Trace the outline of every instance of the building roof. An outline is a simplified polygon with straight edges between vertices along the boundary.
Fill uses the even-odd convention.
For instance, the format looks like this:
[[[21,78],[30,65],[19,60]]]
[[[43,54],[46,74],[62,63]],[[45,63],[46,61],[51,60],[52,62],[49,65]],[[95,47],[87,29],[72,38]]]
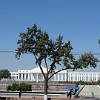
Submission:
[[[37,68],[33,68],[32,70],[29,71],[32,73],[41,73],[40,67],[35,67]],[[44,71],[46,74],[47,70],[46,68],[42,66],[43,71]]]

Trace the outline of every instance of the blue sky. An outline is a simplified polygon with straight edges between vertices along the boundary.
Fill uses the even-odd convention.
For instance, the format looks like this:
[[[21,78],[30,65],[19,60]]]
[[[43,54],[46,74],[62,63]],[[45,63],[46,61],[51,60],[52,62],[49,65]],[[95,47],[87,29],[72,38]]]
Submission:
[[[64,39],[64,43],[70,40],[72,45],[74,49],[73,52],[87,52],[100,53],[100,44],[99,46],[98,41],[100,38],[100,0],[0,0],[0,51],[14,51],[17,47],[17,41],[19,38],[19,33],[24,32],[26,32],[27,27],[31,27],[36,23],[38,27],[42,29],[42,30],[46,30],[52,39],[55,39],[59,34],[63,35]],[[11,71],[15,71],[19,69],[31,69],[37,65],[34,65],[34,59],[32,55],[22,55],[20,59],[20,60],[15,59],[15,54],[13,53],[2,53],[0,52],[0,69],[8,68]],[[98,67],[95,70],[91,68],[91,72],[92,70],[96,71],[100,71],[99,65],[98,63]],[[100,59],[100,54],[99,56],[95,55]]]

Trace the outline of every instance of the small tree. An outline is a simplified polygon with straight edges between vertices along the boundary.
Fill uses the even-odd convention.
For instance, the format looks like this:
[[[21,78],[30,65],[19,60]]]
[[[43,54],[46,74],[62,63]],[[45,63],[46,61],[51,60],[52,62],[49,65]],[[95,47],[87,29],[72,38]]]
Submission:
[[[22,84],[13,83],[12,85],[8,85],[7,90],[8,91],[20,91],[20,90],[24,92],[28,91],[32,91],[32,85],[31,84],[21,83]]]
[[[98,62],[97,58],[94,57],[91,53],[87,54],[87,53],[83,55],[76,60],[71,52],[73,48],[72,47],[70,41],[69,41],[65,43],[63,41],[63,36],[61,36],[59,35],[57,39],[54,42],[51,38],[50,40],[48,33],[46,31],[42,31],[40,28],[38,29],[36,24],[33,24],[35,25],[31,28],[27,28],[27,32],[25,33],[20,33],[19,38],[20,36],[20,38],[17,43],[19,46],[16,50],[16,57],[19,58],[20,58],[21,54],[30,53],[34,55],[35,59],[35,63],[39,66],[42,73],[44,77],[44,84],[45,82],[44,88],[45,86],[44,93],[44,99],[47,100],[48,82],[53,75],[63,70],[70,69],[71,69],[86,68],[90,65],[90,66],[95,68],[96,66],[96,62]],[[41,65],[43,64],[44,63],[47,70],[47,71],[46,75],[43,70]],[[57,67],[58,66],[61,68],[57,71],[56,72]]]
[[[5,79],[10,78],[11,78],[11,76],[10,72],[6,69],[2,69],[1,71],[0,69],[0,79],[5,78]]]

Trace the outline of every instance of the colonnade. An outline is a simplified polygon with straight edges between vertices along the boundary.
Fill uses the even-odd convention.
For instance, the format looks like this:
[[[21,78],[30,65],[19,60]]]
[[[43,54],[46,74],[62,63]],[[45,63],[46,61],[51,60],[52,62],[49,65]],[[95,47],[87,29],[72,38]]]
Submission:
[[[79,80],[84,81],[96,81],[100,79],[100,73],[98,72],[67,72],[66,70],[66,73],[64,72],[59,73],[54,75],[51,79],[51,81],[81,81]],[[43,73],[34,73],[30,72],[32,73],[28,72],[27,74],[24,70],[24,73],[22,72],[23,73],[19,72],[13,72],[12,71],[11,76],[14,80],[21,81],[38,81],[36,82],[40,81],[43,81],[44,79],[44,78],[42,74]]]

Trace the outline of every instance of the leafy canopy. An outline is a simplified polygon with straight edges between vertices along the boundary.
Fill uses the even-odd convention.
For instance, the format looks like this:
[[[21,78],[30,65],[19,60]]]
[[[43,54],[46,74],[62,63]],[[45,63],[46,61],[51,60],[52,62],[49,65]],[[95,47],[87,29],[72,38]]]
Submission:
[[[59,35],[57,39],[54,41],[51,39],[50,38],[47,32],[46,31],[42,31],[39,27],[38,29],[36,24],[33,24],[35,25],[31,28],[27,28],[27,32],[23,33],[20,33],[19,37],[21,38],[17,42],[19,46],[16,50],[16,57],[19,58],[20,58],[21,54],[28,53],[30,53],[34,55],[35,59],[35,63],[39,65],[42,72],[44,76],[44,77],[49,79],[55,74],[60,71],[67,69],[71,69],[86,68],[90,65],[90,66],[95,68],[98,61],[98,59],[94,57],[92,53],[88,53],[81,55],[82,56],[78,58],[80,59],[75,59],[75,58],[71,52],[73,49],[71,44],[70,41],[64,43],[63,40],[63,36]],[[47,69],[47,76],[44,73],[41,66],[43,62],[44,64],[45,62],[45,66]],[[61,69],[59,71],[55,72],[54,72],[56,68],[57,65],[59,65]],[[48,78],[48,76],[49,76],[51,77]],[[52,75],[50,74],[53,73]]]
[[[27,91],[32,91],[32,85],[31,84],[21,83],[22,84],[13,83],[12,85],[8,85],[7,90],[8,91],[21,91],[19,90],[24,91],[26,92]]]
[[[10,72],[6,69],[2,69],[1,71],[0,69],[0,79],[6,78],[4,79],[11,78],[11,76]]]

